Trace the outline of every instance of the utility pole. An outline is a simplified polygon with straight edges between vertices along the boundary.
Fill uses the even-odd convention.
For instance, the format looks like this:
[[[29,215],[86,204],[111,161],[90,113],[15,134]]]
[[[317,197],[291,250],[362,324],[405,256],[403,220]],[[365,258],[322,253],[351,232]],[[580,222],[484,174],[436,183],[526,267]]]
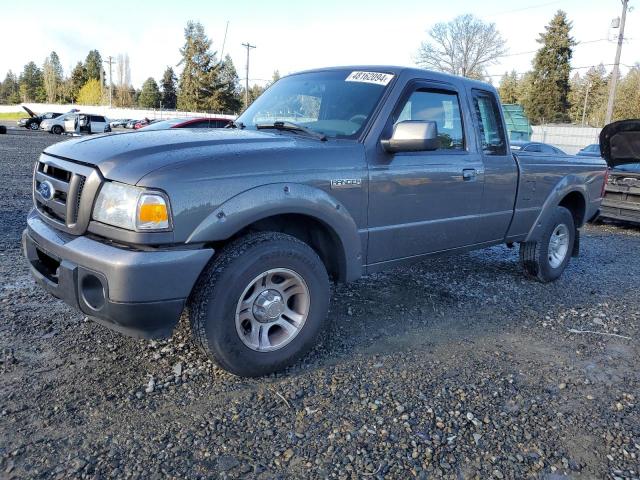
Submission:
[[[111,55],[103,62],[108,64],[109,66],[109,107],[112,108],[112,64],[114,63],[114,59]]]
[[[249,107],[249,65],[250,49],[254,49],[257,47],[248,43],[243,43],[242,46],[246,47],[247,51],[246,69],[245,90],[245,108]]]
[[[623,7],[620,24],[620,32],[619,30],[617,49],[612,74],[606,115],[605,124],[611,123],[613,113],[616,90],[619,71],[619,66],[622,46],[624,38],[624,32],[627,9],[628,9],[628,0],[621,0]]]

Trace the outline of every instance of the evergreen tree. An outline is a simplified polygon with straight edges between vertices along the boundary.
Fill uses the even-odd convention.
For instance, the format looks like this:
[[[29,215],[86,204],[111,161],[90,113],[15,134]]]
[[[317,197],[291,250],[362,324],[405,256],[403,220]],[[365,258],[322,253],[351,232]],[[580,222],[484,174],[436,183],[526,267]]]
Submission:
[[[177,105],[177,78],[172,68],[168,66],[163,75],[161,83],[161,99],[162,107],[168,109],[175,109]]]
[[[15,104],[20,102],[20,95],[19,84],[17,76],[10,70],[9,70],[6,75],[5,79],[2,83],[0,90],[0,103]]]
[[[46,93],[47,102],[51,103],[56,102],[59,96],[63,77],[63,71],[61,63],[56,52],[52,51],[50,55],[45,60],[43,67],[43,73],[44,85]]]
[[[219,109],[215,93],[219,86],[217,76],[220,68],[216,60],[216,53],[210,50],[212,41],[206,36],[203,25],[198,22],[189,21],[184,31],[185,41],[184,45],[180,50],[182,57],[179,65],[183,65],[183,70],[180,76],[177,105],[179,109],[195,111],[200,110],[214,110]]]
[[[240,94],[239,78],[231,57],[227,54],[220,66],[218,77],[219,89],[218,87],[216,98],[219,110],[229,113],[236,113],[240,111],[242,107],[242,102]]]
[[[640,118],[640,64],[637,64],[629,70],[627,74],[618,85],[617,90],[614,108],[614,120],[632,119],[636,119]]]
[[[565,121],[569,116],[569,87],[570,63],[575,42],[570,35],[572,24],[568,20],[565,12],[559,10],[537,40],[542,46],[537,52],[533,62],[533,81],[530,94],[524,106],[527,114],[534,123]]]
[[[87,79],[92,79],[101,80],[101,72],[103,72],[103,64],[101,56],[98,50],[91,50],[87,56],[85,62],[85,66],[87,74]]]
[[[26,64],[19,80],[20,95],[23,102],[44,102],[46,98],[42,72],[33,61]]]
[[[605,68],[602,64],[597,67],[593,67],[588,70],[584,77],[577,74],[573,77],[570,83],[571,88],[569,96],[570,106],[569,114],[572,122],[582,124],[584,115],[584,124],[589,126],[600,127],[604,125],[608,95],[608,80]]]
[[[499,88],[498,88],[501,101],[504,104],[515,104],[519,102],[518,79],[517,74],[515,70],[510,73],[505,73],[501,80]]]
[[[138,101],[139,106],[145,108],[156,108],[159,106],[160,98],[161,98],[159,89],[157,83],[154,79],[150,77],[145,81],[143,85],[142,90],[139,96]]]
[[[72,71],[70,79],[71,83],[71,97],[75,100],[80,90],[88,80],[87,70],[82,62],[78,62]]]

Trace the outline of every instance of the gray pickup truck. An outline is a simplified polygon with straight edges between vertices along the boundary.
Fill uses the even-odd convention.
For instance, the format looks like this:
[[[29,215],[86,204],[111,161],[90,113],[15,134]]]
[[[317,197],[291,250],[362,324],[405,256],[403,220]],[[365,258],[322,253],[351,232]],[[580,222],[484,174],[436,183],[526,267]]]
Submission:
[[[218,130],[179,129],[107,135],[61,142],[47,148],[35,164],[33,180],[34,209],[29,213],[22,243],[34,277],[44,288],[98,322],[130,335],[149,338],[170,336],[184,310],[189,317],[194,339],[218,365],[240,376],[258,376],[284,368],[310,349],[326,320],[330,296],[330,281],[354,281],[362,275],[444,254],[452,254],[495,245],[520,243],[520,260],[527,276],[546,282],[557,279],[579,249],[578,228],[598,213],[607,165],[600,159],[511,154],[497,92],[486,83],[417,69],[369,66],[306,71],[280,79],[252,104],[230,128]]]

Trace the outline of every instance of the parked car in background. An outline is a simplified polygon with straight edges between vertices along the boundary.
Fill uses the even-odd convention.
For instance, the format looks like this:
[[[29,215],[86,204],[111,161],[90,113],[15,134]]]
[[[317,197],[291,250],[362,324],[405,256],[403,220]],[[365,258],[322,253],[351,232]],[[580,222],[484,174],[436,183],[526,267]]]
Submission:
[[[161,130],[173,128],[224,128],[233,122],[229,119],[216,117],[208,118],[201,117],[199,118],[177,118],[157,121],[140,128],[145,131],[152,130]]]
[[[64,130],[67,133],[91,134],[100,133],[106,133],[111,132],[111,128],[109,122],[104,116],[100,115],[81,113],[76,113],[65,117]]]
[[[135,123],[133,128],[137,130],[153,123],[156,121],[145,117],[144,119],[140,120]]]
[[[608,162],[611,168],[608,173],[608,177],[605,187],[605,194],[601,206],[601,217],[636,223],[640,223],[640,137],[637,132],[640,131],[640,120],[628,120],[615,122],[604,127],[600,135],[600,144],[604,147],[598,150]]]
[[[47,112],[39,115],[35,113],[26,106],[21,106],[29,115],[29,117],[21,118],[17,123],[18,127],[23,127],[32,130],[38,130],[42,121],[56,118],[62,115],[62,113],[52,112]]]
[[[600,148],[599,144],[592,144],[585,147],[578,152],[577,151],[576,155],[583,156],[596,157],[600,157],[601,155]]]
[[[605,190],[605,195],[602,202],[601,213],[600,217],[632,222],[636,223],[640,223],[640,163],[635,164],[621,165],[610,170]]]
[[[125,127],[127,123],[131,121],[131,119],[118,119],[110,121],[110,127],[112,128]]]
[[[67,119],[75,117],[76,112],[70,112],[51,119],[45,119],[41,121],[40,126],[40,130],[47,131],[47,132],[60,135],[65,132],[65,123]]]
[[[540,142],[523,142],[515,141],[511,143],[511,149],[518,152],[529,152],[546,154],[559,155],[566,155],[566,153],[560,149],[552,145]]]
[[[140,121],[138,120],[132,119],[128,121],[127,121],[123,128],[132,129],[136,126],[134,125]]]

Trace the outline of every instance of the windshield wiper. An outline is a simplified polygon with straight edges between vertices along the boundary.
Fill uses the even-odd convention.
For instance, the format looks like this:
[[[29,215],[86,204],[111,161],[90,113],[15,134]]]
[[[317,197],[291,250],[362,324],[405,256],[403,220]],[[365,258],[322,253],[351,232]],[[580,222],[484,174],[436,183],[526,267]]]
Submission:
[[[318,139],[322,141],[326,141],[327,139],[326,135],[323,134],[293,122],[286,121],[277,121],[272,124],[257,124],[256,127],[258,129],[273,129],[303,133],[314,138]]]

